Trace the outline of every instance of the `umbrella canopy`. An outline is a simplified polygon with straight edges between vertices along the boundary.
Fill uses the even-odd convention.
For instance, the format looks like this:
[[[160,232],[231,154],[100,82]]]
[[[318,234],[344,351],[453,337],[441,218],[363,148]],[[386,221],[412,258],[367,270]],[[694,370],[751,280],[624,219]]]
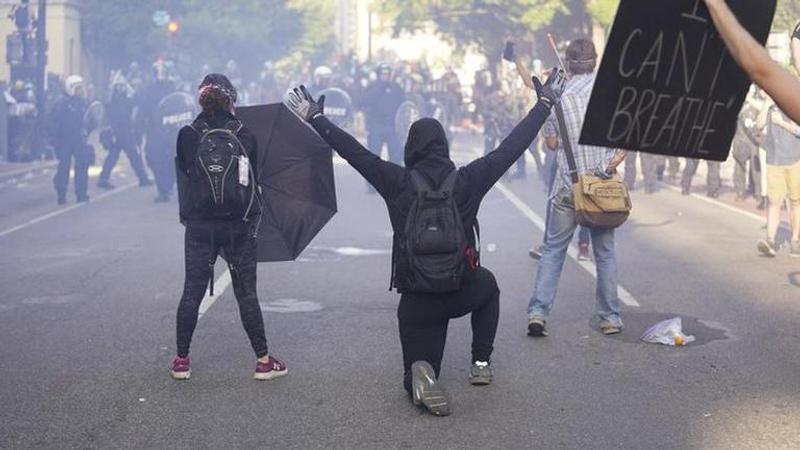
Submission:
[[[290,261],[296,259],[337,211],[332,158],[332,150],[312,129],[282,104],[272,104],[237,108],[236,115],[257,137],[259,149],[258,158],[258,182],[262,188],[264,204],[262,220],[258,236],[258,258],[259,262]]]

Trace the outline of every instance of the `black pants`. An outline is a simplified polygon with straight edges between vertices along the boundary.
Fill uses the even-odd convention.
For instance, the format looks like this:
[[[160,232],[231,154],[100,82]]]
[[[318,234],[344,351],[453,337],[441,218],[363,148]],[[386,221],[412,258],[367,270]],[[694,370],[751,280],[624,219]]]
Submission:
[[[109,149],[103,165],[102,171],[99,177],[99,181],[104,182],[108,182],[112,171],[119,159],[120,153],[124,151],[141,185],[147,181],[148,177],[144,167],[141,155],[136,144],[132,142],[126,142],[116,145]]]
[[[259,358],[268,354],[262,314],[257,295],[257,247],[254,224],[228,224],[224,223],[212,225],[188,224],[185,234],[185,265],[186,271],[184,289],[177,313],[177,354],[182,357],[188,355],[193,333],[197,324],[199,307],[213,274],[213,263],[221,250],[230,270],[234,292],[239,308],[241,320],[254,351]]]
[[[76,196],[80,199],[87,197],[88,183],[88,169],[91,164],[92,154],[91,150],[86,144],[80,143],[66,144],[59,148],[57,153],[58,165],[56,173],[54,177],[54,186],[59,198],[64,198],[67,192],[71,168],[74,160],[74,170],[75,174],[74,183]]]
[[[432,365],[438,378],[440,371],[449,320],[471,313],[471,322],[473,335],[472,348],[472,361],[489,361],[492,353],[499,315],[499,289],[493,274],[487,269],[479,267],[477,271],[466,278],[462,287],[459,291],[447,294],[424,294],[406,293],[402,294],[398,310],[399,330],[403,354],[404,372],[404,388],[411,393],[411,365],[416,361],[426,361]]]
[[[368,148],[380,157],[384,144],[386,145],[388,153],[389,161],[399,165],[403,165],[403,150],[398,140],[395,130],[392,128],[376,128],[368,130]]]

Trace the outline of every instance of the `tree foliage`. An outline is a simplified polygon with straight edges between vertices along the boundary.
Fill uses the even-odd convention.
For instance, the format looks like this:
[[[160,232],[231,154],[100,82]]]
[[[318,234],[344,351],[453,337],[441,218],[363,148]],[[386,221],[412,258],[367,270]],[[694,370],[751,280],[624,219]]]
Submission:
[[[490,61],[499,59],[506,38],[511,37],[520,41],[531,40],[535,32],[550,24],[557,14],[570,15],[566,0],[381,0],[380,5],[382,13],[395,20],[395,32],[422,29],[432,23],[443,37],[451,41],[459,49],[473,45],[489,56]]]
[[[620,0],[587,0],[586,5],[587,11],[593,20],[599,25],[608,30],[613,22],[617,10],[620,2]]]
[[[321,0],[143,0],[83,0],[82,25],[85,45],[94,56],[110,67],[122,67],[132,60],[150,61],[160,56],[188,61],[196,65],[209,64],[220,69],[230,59],[236,60],[244,70],[253,71],[268,59],[276,61],[284,58],[307,59],[332,49],[333,2]],[[174,36],[152,22],[153,12],[166,9],[181,26]]]

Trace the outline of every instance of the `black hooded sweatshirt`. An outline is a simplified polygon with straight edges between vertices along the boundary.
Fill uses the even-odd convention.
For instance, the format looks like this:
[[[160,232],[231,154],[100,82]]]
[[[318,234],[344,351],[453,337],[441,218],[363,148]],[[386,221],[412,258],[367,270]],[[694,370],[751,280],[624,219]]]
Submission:
[[[399,263],[404,260],[404,255],[397,255],[398,243],[404,230],[408,214],[416,195],[410,172],[415,169],[424,176],[433,188],[438,188],[456,167],[450,158],[448,142],[442,125],[434,119],[422,119],[412,124],[405,150],[405,168],[382,159],[362,146],[358,141],[323,116],[312,119],[311,124],[323,139],[373,186],[386,202],[394,234],[393,261]],[[490,189],[519,158],[531,144],[550,113],[550,108],[540,101],[500,144],[496,150],[459,169],[453,193],[470,243],[475,246],[473,230],[481,201]],[[396,279],[402,279],[402,264],[398,264]]]

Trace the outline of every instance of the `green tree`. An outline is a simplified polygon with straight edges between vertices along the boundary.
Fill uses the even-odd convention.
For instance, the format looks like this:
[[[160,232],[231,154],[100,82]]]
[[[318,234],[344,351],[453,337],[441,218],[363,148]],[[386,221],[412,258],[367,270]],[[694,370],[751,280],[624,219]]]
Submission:
[[[586,9],[593,21],[602,27],[606,30],[609,30],[614,18],[620,2],[620,0],[587,0],[586,5]]]
[[[423,29],[431,23],[435,25],[438,32],[461,50],[470,46],[476,46],[486,55],[492,68],[499,62],[506,37],[512,37],[518,41],[532,41],[535,33],[550,24],[557,14],[569,15],[568,0],[382,0],[380,4],[381,12],[391,19],[395,19],[395,31]]]
[[[246,72],[255,71],[267,59],[278,61],[282,59],[301,61],[332,50],[333,42],[333,2],[321,0],[165,0],[83,0],[82,17],[83,38],[88,51],[105,66],[111,68],[125,67],[131,60],[150,61],[161,55],[194,65],[209,64],[221,70],[227,60],[235,59]],[[168,11],[179,24],[179,30],[172,35],[164,28],[153,25],[152,14],[161,9]]]

